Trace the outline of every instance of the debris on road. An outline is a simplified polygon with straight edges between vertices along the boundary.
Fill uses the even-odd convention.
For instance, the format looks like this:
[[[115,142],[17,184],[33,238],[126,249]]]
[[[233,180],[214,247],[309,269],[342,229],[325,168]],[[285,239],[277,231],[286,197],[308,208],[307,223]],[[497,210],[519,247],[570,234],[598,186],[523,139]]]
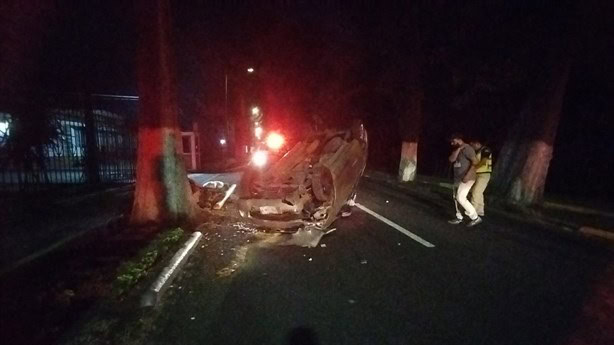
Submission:
[[[324,233],[324,235],[327,235],[337,230],[337,228],[331,228],[327,230]]]
[[[300,228],[299,230],[292,234],[290,239],[285,242],[281,243],[281,245],[294,245],[302,247],[308,247],[312,248],[317,246],[320,240],[325,234],[324,232],[317,229],[313,227],[307,228]]]
[[[224,200],[224,204],[228,198],[234,192],[234,188],[230,191],[231,187],[220,181],[209,181],[202,186],[198,186],[192,179],[188,179],[193,194],[198,206],[204,209],[213,209],[218,204]]]
[[[218,210],[222,209],[222,208],[231,195],[233,194],[237,186],[238,185],[234,184],[230,186],[226,192],[222,200],[218,201],[213,207],[213,209]]]

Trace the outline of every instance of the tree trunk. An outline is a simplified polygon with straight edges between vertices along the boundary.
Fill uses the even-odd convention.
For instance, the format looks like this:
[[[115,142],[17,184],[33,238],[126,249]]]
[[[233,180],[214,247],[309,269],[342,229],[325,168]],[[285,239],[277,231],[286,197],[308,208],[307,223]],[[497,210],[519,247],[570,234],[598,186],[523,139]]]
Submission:
[[[407,109],[405,109],[405,115],[401,120],[400,130],[402,131],[401,136],[403,140],[402,145],[398,176],[399,179],[404,182],[415,181],[417,173],[418,157],[418,145],[421,128],[422,116],[422,102],[423,96],[421,90],[417,87],[411,89]],[[416,82],[417,85],[420,83]]]
[[[420,73],[421,65],[419,57],[414,57],[408,60],[409,65],[408,81],[409,85],[408,94],[405,102],[402,102],[401,109],[398,109],[401,114],[400,124],[399,128],[401,132],[402,144],[399,168],[398,177],[402,182],[414,181],[417,175],[418,155],[418,145],[422,124],[422,107],[423,97],[422,84],[420,78]]]
[[[553,148],[570,71],[571,62],[568,58],[553,64],[551,69],[527,104],[510,132],[502,150],[494,171],[492,188],[496,194],[503,197],[510,202],[526,206],[538,203],[542,201],[549,166],[553,153]]]
[[[409,142],[403,141],[402,146],[400,163],[399,170],[399,177],[402,182],[414,181],[416,177],[417,171],[417,154],[418,142]]]
[[[190,189],[182,157],[178,153],[181,147],[181,135],[179,127],[176,94],[176,85],[171,44],[170,15],[170,6],[167,0],[159,0],[153,1],[137,0],[139,19],[139,44],[137,53],[138,83],[140,100],[137,161],[137,180],[131,222],[136,224],[168,222],[176,222],[190,216],[193,210],[190,198]]]
[[[397,102],[397,109],[401,117],[399,123],[399,128],[401,132],[402,144],[398,175],[399,180],[404,182],[415,181],[417,175],[418,155],[418,146],[422,123],[422,105],[424,97],[421,74],[424,59],[422,49],[422,41],[420,33],[419,18],[421,11],[418,4],[412,4],[408,10],[407,25],[411,27],[410,34],[402,39],[407,40],[404,44],[413,47],[408,59],[401,62],[401,66],[405,66],[405,76],[406,89],[400,102]]]

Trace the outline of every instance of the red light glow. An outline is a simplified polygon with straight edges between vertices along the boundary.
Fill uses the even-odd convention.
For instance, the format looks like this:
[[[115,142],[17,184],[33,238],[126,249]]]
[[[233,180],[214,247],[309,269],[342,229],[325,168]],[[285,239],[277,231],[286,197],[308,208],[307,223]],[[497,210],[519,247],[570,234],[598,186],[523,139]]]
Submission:
[[[266,140],[266,144],[270,149],[274,150],[278,150],[283,146],[285,142],[285,138],[281,135],[279,133],[273,132],[267,136]]]

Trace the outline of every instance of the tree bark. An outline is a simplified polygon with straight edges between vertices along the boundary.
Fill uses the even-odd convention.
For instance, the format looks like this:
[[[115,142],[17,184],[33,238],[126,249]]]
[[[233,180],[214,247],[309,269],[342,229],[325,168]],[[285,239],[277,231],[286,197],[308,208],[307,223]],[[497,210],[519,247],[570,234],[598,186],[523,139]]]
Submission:
[[[417,173],[418,157],[418,144],[420,135],[422,118],[422,105],[423,95],[420,87],[415,87],[410,90],[409,100],[407,107],[403,113],[404,115],[400,122],[401,136],[403,140],[401,150],[401,154],[398,177],[403,182],[415,181]],[[420,85],[418,81],[415,81],[416,85]]]
[[[406,63],[408,64],[406,77],[408,86],[404,98],[397,108],[401,115],[400,124],[399,128],[401,132],[402,143],[398,177],[403,182],[415,181],[417,175],[418,157],[418,146],[422,125],[424,92],[422,86],[421,73],[423,62],[421,42],[417,21],[413,18],[413,34],[411,40],[415,49]]]
[[[414,181],[416,177],[417,173],[417,154],[418,142],[409,142],[403,141],[402,146],[400,163],[399,170],[399,177],[402,182]]]
[[[492,189],[498,195],[503,197],[511,203],[527,206],[541,202],[543,195],[550,162],[553,155],[553,148],[570,71],[571,61],[568,57],[560,60],[553,64],[549,72],[541,82],[537,90],[530,99],[509,134],[494,169]]]
[[[140,100],[137,159],[137,180],[131,222],[135,224],[170,222],[176,222],[191,216],[193,209],[190,196],[190,189],[182,157],[178,153],[181,148],[181,135],[179,127],[176,94],[176,85],[171,44],[170,15],[170,6],[168,0],[158,0],[154,1],[138,0],[136,9],[139,14],[139,44],[137,52],[138,83]]]

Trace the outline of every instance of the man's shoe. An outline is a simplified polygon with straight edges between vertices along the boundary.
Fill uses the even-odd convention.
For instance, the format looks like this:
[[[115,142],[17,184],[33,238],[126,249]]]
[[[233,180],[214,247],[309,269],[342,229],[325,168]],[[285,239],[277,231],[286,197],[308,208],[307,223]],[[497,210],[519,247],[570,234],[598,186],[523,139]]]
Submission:
[[[457,225],[463,222],[463,220],[461,219],[456,219],[458,218],[451,220],[448,221],[449,224]]]
[[[468,227],[472,227],[477,225],[481,223],[483,219],[478,216],[479,217],[473,220],[469,223],[467,225]]]

